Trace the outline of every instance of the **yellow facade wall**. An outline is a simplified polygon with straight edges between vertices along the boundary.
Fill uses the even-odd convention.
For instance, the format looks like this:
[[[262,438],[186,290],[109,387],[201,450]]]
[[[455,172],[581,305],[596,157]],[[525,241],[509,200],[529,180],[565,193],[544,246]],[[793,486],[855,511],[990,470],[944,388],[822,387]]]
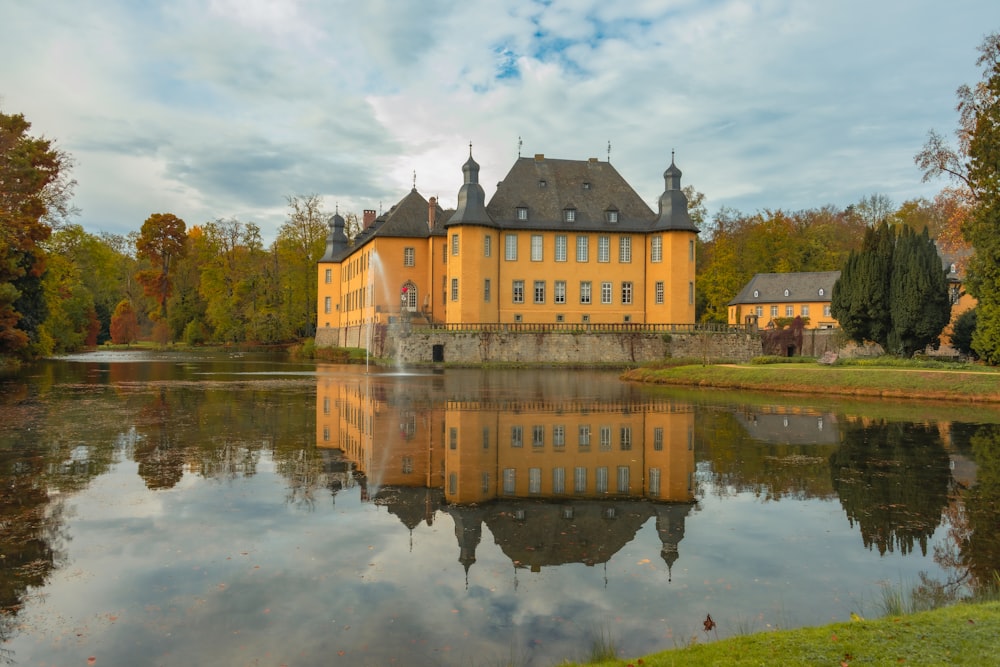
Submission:
[[[830,305],[830,301],[805,301],[801,302],[763,302],[752,304],[737,304],[728,306],[728,323],[732,325],[745,324],[746,315],[758,315],[758,327],[767,328],[772,320],[778,318],[786,318],[800,316],[809,318],[806,328],[814,329],[839,327],[839,323],[827,311]],[[791,315],[788,314],[788,308],[791,308]]]

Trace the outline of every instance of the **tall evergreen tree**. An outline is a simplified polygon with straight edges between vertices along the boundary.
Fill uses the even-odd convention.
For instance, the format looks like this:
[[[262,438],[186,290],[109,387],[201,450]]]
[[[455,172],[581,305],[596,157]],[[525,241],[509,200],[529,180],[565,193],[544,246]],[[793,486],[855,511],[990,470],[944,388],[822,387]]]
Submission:
[[[884,221],[878,225],[867,229],[861,250],[850,254],[833,289],[831,297],[831,314],[836,318],[847,335],[856,342],[874,341],[886,348],[891,327],[890,298],[890,282],[894,245],[894,230]]]
[[[925,227],[920,235],[909,227],[903,227],[897,238],[894,251],[889,293],[891,328],[887,339],[888,345],[885,349],[892,353],[908,357],[930,345],[937,345],[940,333],[950,320],[951,306],[945,273],[940,256]]]

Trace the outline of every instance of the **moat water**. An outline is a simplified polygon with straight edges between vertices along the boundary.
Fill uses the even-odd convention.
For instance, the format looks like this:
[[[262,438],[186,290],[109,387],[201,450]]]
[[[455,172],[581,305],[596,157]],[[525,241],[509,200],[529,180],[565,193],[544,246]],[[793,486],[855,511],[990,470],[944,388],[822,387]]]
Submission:
[[[1000,567],[1000,411],[989,406],[837,401],[772,395],[667,390],[621,383],[613,372],[547,370],[403,370],[301,363],[250,353],[160,353],[96,352],[46,362],[0,381],[0,665],[553,665],[565,659],[587,660],[599,646],[613,646],[621,658],[740,634],[882,615],[887,589],[922,599],[966,593]]]

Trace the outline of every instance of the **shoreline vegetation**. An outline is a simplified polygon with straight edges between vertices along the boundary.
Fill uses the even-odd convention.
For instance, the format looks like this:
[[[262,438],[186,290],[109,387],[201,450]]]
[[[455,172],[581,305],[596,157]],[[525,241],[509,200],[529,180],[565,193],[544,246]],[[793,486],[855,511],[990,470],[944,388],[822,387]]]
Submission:
[[[831,365],[824,365],[811,358],[774,358],[764,357],[745,363],[720,363],[704,364],[695,360],[668,360],[660,364],[646,365],[626,371],[620,376],[623,380],[650,384],[842,397],[960,401],[966,403],[1000,404],[1000,370],[976,364],[927,360],[907,360],[888,357],[839,361]]]
[[[590,667],[655,667],[735,665],[873,665],[997,665],[996,637],[1000,635],[1000,601],[964,602],[932,610],[906,615],[890,615],[869,621],[853,614],[851,620],[822,626],[742,634],[715,641],[712,632],[704,632],[708,640],[705,644],[696,636],[691,638],[688,645],[631,659],[612,658],[603,655],[594,660],[580,663],[564,662],[559,667],[585,666]],[[600,648],[609,648],[606,638]]]

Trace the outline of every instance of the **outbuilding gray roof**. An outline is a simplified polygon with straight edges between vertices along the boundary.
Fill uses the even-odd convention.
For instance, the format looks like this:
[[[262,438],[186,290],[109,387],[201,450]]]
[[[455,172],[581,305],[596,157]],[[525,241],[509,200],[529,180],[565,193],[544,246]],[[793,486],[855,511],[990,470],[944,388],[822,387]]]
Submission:
[[[841,271],[827,271],[823,272],[769,273],[756,274],[728,305],[793,302],[821,302],[830,300],[834,284],[840,276]]]

